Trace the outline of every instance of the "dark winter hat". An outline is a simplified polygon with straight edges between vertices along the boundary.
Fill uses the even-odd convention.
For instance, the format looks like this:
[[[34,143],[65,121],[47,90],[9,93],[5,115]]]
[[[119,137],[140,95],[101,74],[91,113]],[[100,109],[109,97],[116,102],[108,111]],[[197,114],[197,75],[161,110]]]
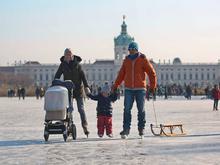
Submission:
[[[66,48],[64,51],[64,55],[68,53],[71,53],[72,55],[72,52],[70,48]]]
[[[135,42],[131,42],[128,47],[128,50],[134,49],[138,51],[138,44]]]

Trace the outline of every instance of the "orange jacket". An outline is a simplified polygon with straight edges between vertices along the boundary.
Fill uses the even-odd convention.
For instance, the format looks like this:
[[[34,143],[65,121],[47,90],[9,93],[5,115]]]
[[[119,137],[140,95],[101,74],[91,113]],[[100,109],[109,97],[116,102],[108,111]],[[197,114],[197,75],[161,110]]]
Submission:
[[[139,53],[139,56],[134,60],[132,60],[127,57],[124,60],[121,68],[114,84],[113,88],[116,89],[122,82],[124,79],[125,87],[125,88],[138,89],[146,89],[146,76],[148,75],[150,82],[150,87],[151,89],[155,89],[157,84],[156,73],[153,67],[144,54]]]

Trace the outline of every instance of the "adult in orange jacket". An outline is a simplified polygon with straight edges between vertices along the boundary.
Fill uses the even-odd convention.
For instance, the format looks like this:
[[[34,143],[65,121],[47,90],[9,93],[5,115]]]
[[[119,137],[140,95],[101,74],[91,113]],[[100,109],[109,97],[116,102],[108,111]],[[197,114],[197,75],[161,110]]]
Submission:
[[[150,82],[150,89],[151,91],[155,91],[157,83],[156,74],[156,73],[153,67],[149,61],[147,60],[146,56],[138,51],[138,44],[135,42],[131,42],[128,48],[129,54],[124,60],[121,68],[112,89],[113,90],[117,89],[120,84],[124,81],[125,89],[124,107],[123,126],[123,130],[119,134],[123,137],[121,138],[125,138],[129,135],[131,122],[131,111],[133,104],[134,100],[136,100],[138,112],[138,127],[139,135],[142,136],[144,135],[144,130],[146,121],[145,118],[145,103],[146,85],[146,81],[147,75],[148,75]]]

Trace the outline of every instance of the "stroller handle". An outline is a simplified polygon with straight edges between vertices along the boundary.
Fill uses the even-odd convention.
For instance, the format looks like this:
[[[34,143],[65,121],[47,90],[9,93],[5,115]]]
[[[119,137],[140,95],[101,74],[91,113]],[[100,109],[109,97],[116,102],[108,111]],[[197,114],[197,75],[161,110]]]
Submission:
[[[52,86],[62,86],[66,88],[70,91],[75,89],[75,87],[74,83],[70,80],[65,80],[65,81],[58,79],[54,79],[52,82]]]

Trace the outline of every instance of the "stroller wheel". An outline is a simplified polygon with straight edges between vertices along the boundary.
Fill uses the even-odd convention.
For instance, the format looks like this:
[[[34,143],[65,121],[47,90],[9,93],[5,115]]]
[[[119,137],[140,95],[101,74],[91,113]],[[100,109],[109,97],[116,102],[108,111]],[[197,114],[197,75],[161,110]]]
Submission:
[[[67,137],[67,135],[66,130],[63,134],[63,138],[66,143]]]
[[[44,137],[45,141],[48,141],[49,137],[49,133],[47,127],[45,127],[44,130]]]
[[[45,133],[44,136],[45,141],[48,141],[49,137],[49,134],[46,135]]]
[[[77,132],[75,124],[72,124],[72,136],[73,140],[76,140],[77,134]]]

